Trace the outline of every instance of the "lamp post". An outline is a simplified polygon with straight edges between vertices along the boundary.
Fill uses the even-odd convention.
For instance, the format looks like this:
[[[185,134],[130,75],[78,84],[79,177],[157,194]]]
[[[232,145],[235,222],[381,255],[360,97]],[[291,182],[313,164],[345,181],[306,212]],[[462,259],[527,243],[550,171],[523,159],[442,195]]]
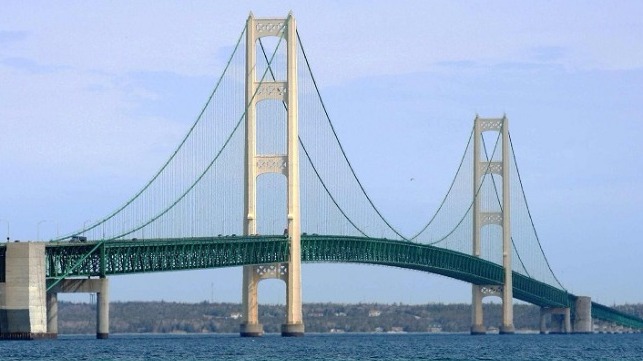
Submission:
[[[36,239],[37,241],[40,240],[40,225],[45,222],[47,221],[45,220],[40,220],[37,224],[37,235]]]
[[[7,233],[6,235],[7,239],[6,237],[7,242],[9,241],[10,237],[10,224],[8,220],[0,219],[0,221],[2,221],[6,222],[7,226]]]

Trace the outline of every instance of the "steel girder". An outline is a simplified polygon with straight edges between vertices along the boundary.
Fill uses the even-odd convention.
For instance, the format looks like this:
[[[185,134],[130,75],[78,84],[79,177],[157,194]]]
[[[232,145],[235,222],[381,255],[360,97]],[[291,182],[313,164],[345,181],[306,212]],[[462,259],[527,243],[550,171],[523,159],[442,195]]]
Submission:
[[[153,239],[96,243],[63,243],[49,244],[46,249],[47,257],[47,278],[58,278],[62,276],[82,277],[226,267],[254,264],[267,264],[287,261],[288,243],[286,238],[279,236],[258,236],[254,237],[218,237],[171,239]],[[473,284],[486,285],[502,285],[504,275],[500,265],[462,253],[422,244],[384,239],[374,239],[359,237],[302,235],[302,262],[327,262],[360,263],[391,266],[439,274]],[[514,287],[517,298],[542,306],[556,307],[569,306],[566,292],[514,272]]]
[[[499,265],[476,257],[458,252],[423,244],[384,239],[368,239],[360,237],[330,236],[302,236],[302,262],[327,262],[362,263],[392,266],[434,273],[478,285],[502,285],[504,280],[503,268]],[[568,293],[541,282],[513,272],[514,282],[514,296],[518,299],[544,307],[569,307]]]
[[[286,261],[288,246],[285,237],[213,237],[208,238],[163,239],[159,240],[154,239],[104,242],[97,247],[95,242],[81,244],[77,243],[51,244],[46,247],[47,259],[47,278],[57,278],[65,275],[74,277],[81,276],[97,276],[213,268],[281,262]],[[89,256],[82,260],[80,259],[94,249]],[[81,263],[69,272],[79,261]]]
[[[46,246],[47,278],[100,276],[139,273],[200,269],[286,262],[289,254],[287,238],[280,236],[229,236],[221,237],[187,238],[75,243],[51,243]],[[502,266],[473,256],[428,245],[402,241],[343,236],[313,235],[302,234],[302,262],[317,262],[358,263],[391,266],[433,273],[479,285],[502,285],[504,279]],[[515,298],[543,307],[569,307],[574,311],[575,295],[513,271],[513,292]],[[643,319],[623,313],[596,303],[592,303],[592,317],[636,328],[643,328]]]
[[[623,326],[632,328],[637,329],[643,329],[643,319],[619,311],[607,306],[593,302],[592,303],[592,317],[598,319],[605,321],[612,322]]]

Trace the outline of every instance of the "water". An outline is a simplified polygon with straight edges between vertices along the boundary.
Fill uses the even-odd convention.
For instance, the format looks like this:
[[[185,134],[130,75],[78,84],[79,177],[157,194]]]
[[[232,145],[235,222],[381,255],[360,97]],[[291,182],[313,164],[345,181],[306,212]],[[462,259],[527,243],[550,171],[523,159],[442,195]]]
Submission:
[[[615,335],[611,334],[581,335],[490,335],[486,336],[419,334],[308,334],[302,338],[283,338],[277,335],[270,335],[259,338],[241,338],[237,335],[200,334],[196,335],[112,335],[106,340],[97,340],[91,336],[60,336],[58,340],[30,341],[0,341],[0,361],[25,360],[93,360],[255,360],[455,360],[643,360],[643,334]]]

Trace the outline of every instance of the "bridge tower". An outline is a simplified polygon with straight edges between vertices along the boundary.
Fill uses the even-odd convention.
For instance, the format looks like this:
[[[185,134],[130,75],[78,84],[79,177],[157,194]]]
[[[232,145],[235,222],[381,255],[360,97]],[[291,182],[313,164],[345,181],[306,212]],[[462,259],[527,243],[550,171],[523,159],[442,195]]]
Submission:
[[[262,279],[277,278],[286,281],[286,323],[281,327],[282,336],[304,336],[301,295],[300,202],[298,139],[297,43],[296,38],[296,22],[291,13],[284,19],[256,19],[251,13],[247,21],[246,40],[246,114],[245,183],[245,206],[244,235],[257,234],[256,204],[257,178],[261,173],[277,173],[285,175],[287,179],[287,234],[289,241],[289,261],[282,264],[244,266],[242,295],[244,323],[240,326],[240,336],[259,336],[263,334],[263,328],[258,319],[258,284]],[[258,155],[256,147],[256,119],[257,103],[268,99],[275,99],[284,102],[287,106],[286,154],[270,155]],[[259,38],[267,36],[284,37],[287,43],[286,79],[270,80],[266,77],[258,82],[256,70],[256,43]]]
[[[483,227],[494,224],[501,226],[503,245],[502,253],[504,272],[504,282],[503,286],[491,285],[472,285],[472,321],[471,334],[483,334],[487,332],[483,322],[483,314],[482,301],[485,296],[502,296],[502,323],[499,333],[510,334],[515,332],[513,321],[513,293],[512,270],[512,247],[510,223],[510,190],[509,183],[510,149],[507,117],[497,118],[481,118],[476,116],[474,123],[473,193],[474,197],[473,230],[473,256],[481,257],[481,233]],[[501,212],[491,212],[483,208],[480,191],[484,177],[491,178],[494,173],[502,177]],[[482,159],[481,150],[482,134],[488,131],[501,132],[501,161]]]

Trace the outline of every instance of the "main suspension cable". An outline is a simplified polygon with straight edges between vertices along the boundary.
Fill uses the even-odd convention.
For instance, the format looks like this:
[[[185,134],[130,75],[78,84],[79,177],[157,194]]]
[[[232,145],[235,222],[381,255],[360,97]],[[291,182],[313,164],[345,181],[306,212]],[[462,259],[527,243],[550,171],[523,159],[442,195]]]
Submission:
[[[456,182],[458,175],[460,172],[464,163],[472,138],[473,140],[474,129],[472,128],[469,139],[457,170],[453,178],[448,190],[445,195],[441,203],[431,218],[428,222],[422,229],[408,240],[413,241],[429,227],[433,222],[436,218],[442,208],[445,204],[448,197]]]
[[[89,226],[66,235],[52,240],[53,241],[60,241],[96,228],[102,224],[113,218],[119,213],[135,201],[141,194],[147,190],[168,166],[182,148],[194,130],[201,120],[207,108],[212,100],[229,68],[242,40],[247,28],[245,25],[228,60],[221,75],[201,111],[187,133],[169,158],[145,186],[141,189],[129,200],[117,209],[104,218]]]
[[[509,133],[509,141],[512,153],[512,157],[518,178],[522,194],[530,221],[535,236],[540,250],[544,258],[546,264],[549,270],[556,281],[560,287],[564,290],[566,289],[559,280],[556,276],[552,269],[545,253],[543,249],[533,220],[527,200],[523,185],[520,174],[517,160],[513,146],[513,143],[511,139],[511,135]]]
[[[376,213],[385,224],[398,236],[402,238],[402,240],[409,240],[404,236],[395,228],[388,221],[380,212],[366,192],[361,182],[357,176],[348,158],[332,123],[331,119],[321,95],[320,91],[314,76],[303,46],[299,33],[297,31],[297,36],[300,48],[303,56],[313,84],[321,104],[322,108],[330,126],[330,128],[336,140],[340,150],[353,176],[367,200]]]
[[[470,203],[468,208],[459,221],[452,230],[440,239],[436,241],[429,243],[429,245],[435,245],[445,240],[457,230],[459,226],[463,223],[467,216],[469,214],[475,203],[476,198],[478,197],[480,193],[484,183],[484,179],[480,184],[475,191],[475,193],[471,203]],[[498,141],[500,137],[500,132],[497,139],[496,138],[496,143],[493,150],[492,156],[496,153]],[[487,173],[491,166],[489,162],[485,169],[485,174]],[[475,153],[474,155],[474,163],[476,160]]]
[[[523,261],[517,246],[512,235],[510,237],[513,247],[513,249],[516,250],[516,254],[521,265],[525,272],[528,277],[532,278],[528,270]],[[505,216],[503,208],[495,178],[492,175],[492,183],[498,204],[499,208],[503,215],[503,217]],[[486,161],[490,163],[493,158],[493,153],[491,158],[489,158],[487,150],[486,144],[483,140],[483,148],[485,155]],[[504,121],[498,134],[502,134],[505,124]],[[503,183],[509,180],[503,179]],[[503,145],[503,147],[507,145]]]

